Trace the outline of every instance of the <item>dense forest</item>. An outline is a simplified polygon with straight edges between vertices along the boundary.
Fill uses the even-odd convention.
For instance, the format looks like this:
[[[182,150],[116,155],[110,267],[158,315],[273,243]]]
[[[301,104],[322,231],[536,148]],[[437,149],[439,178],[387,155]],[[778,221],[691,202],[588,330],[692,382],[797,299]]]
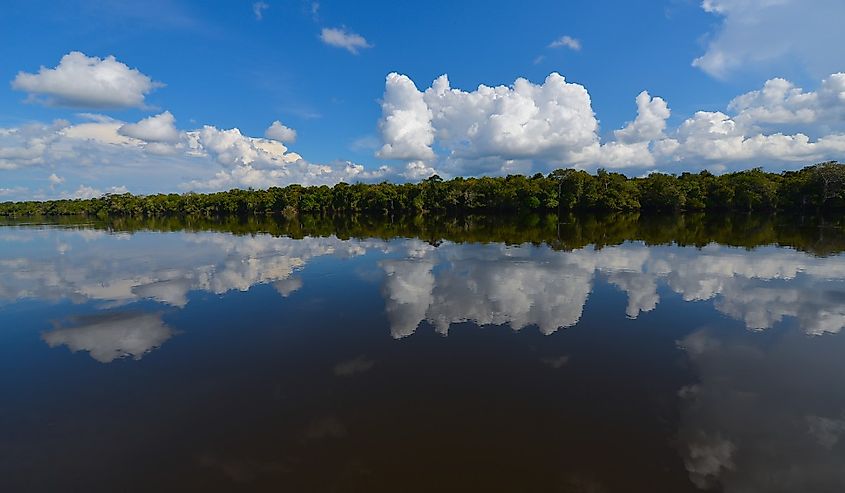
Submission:
[[[560,169],[547,175],[468,178],[456,178],[446,181],[436,175],[415,184],[397,184],[385,182],[376,184],[340,183],[333,186],[300,186],[274,187],[264,190],[241,190],[204,194],[193,193],[138,196],[127,193],[106,195],[100,198],[0,203],[0,215],[16,217],[62,215],[153,217],[173,215],[215,217],[225,215],[360,213],[397,214],[418,213],[535,212],[568,210],[575,211],[632,211],[639,210],[684,211],[719,210],[749,211],[790,210],[836,210],[845,208],[845,164],[825,162],[794,171],[768,173],[759,168],[738,172],[716,175],[706,171],[676,175],[653,173],[645,177],[634,178],[601,169],[595,174],[573,169]]]

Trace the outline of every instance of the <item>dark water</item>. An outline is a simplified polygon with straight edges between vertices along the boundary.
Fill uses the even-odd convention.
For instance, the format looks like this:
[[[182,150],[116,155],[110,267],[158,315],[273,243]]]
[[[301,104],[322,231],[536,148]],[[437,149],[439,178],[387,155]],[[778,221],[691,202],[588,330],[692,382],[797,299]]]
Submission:
[[[616,216],[608,218],[565,218],[374,221],[299,220],[294,222],[5,224],[0,233],[0,491],[554,491],[577,492],[840,492],[845,491],[845,260],[841,226],[813,218]]]

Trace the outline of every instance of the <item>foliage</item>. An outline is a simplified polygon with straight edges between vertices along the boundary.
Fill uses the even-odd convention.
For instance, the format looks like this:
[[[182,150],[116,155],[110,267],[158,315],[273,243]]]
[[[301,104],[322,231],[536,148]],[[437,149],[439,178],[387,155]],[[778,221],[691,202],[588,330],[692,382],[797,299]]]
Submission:
[[[643,178],[628,178],[622,174],[600,169],[595,175],[572,169],[557,170],[547,175],[468,178],[457,178],[445,181],[436,175],[415,184],[396,184],[384,182],[376,184],[340,183],[332,187],[294,185],[257,190],[234,189],[226,192],[146,195],[112,194],[98,198],[0,203],[0,215],[17,217],[64,215],[158,217],[169,215],[211,217],[234,215],[359,213],[394,214],[418,214],[554,211],[633,211],[641,209],[671,211],[720,210],[752,211],[771,210],[829,210],[845,208],[845,165],[834,162],[825,162],[796,171],[769,174],[759,168],[716,176],[706,171],[676,175],[653,173]]]

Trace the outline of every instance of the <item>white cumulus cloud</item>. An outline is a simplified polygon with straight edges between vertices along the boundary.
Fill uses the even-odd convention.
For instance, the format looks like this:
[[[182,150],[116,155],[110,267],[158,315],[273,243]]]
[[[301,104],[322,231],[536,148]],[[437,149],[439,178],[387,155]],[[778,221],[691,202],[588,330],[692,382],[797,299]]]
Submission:
[[[19,72],[11,84],[14,89],[27,92],[30,100],[53,106],[60,106],[94,108],[105,108],[144,107],[146,95],[163,84],[154,81],[148,76],[116,60],[114,56],[103,58],[86,56],[83,52],[73,51],[62,57],[59,64],[54,68],[41,67],[37,73]]]
[[[282,142],[290,143],[294,143],[297,136],[296,130],[286,126],[276,119],[265,132],[265,137]]]
[[[408,76],[392,73],[387,76],[384,96],[382,102],[382,109],[383,115],[379,125],[384,145],[377,153],[379,157],[389,159],[422,160],[434,158],[434,153],[431,147],[434,139],[434,130],[431,123],[432,113],[425,101],[423,95]]]
[[[136,123],[125,124],[118,128],[118,132],[122,135],[149,142],[155,142],[174,143],[180,139],[180,134],[175,125],[175,118],[168,110],[163,113],[146,118]]]
[[[384,145],[377,153],[378,157],[404,160],[449,176],[546,172],[561,166],[648,169],[712,170],[721,171],[762,164],[774,170],[792,168],[830,159],[840,159],[845,150],[845,73],[835,73],[822,80],[817,91],[806,91],[781,78],[768,80],[762,88],[735,97],[723,111],[698,111],[673,129],[667,123],[671,114],[667,101],[644,90],[636,97],[637,117],[612,133],[611,139],[601,139],[590,96],[585,87],[568,81],[554,72],[540,85],[518,78],[512,86],[481,86],[471,92],[452,88],[446,75],[439,77],[423,92],[406,76],[393,73],[387,78],[379,126]]]

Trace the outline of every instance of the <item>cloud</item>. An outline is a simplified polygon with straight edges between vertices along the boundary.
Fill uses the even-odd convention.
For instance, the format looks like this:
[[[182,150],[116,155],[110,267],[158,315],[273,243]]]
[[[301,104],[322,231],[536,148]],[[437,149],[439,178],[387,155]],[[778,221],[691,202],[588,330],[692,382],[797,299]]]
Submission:
[[[700,111],[683,120],[676,129],[667,126],[671,112],[667,101],[644,90],[636,98],[637,116],[623,127],[612,132],[611,139],[601,139],[589,92],[583,86],[569,82],[554,72],[540,85],[518,78],[512,86],[490,87],[483,85],[470,92],[451,88],[447,76],[441,76],[422,92],[407,76],[393,73],[387,79],[379,124],[383,146],[377,153],[378,157],[419,163],[445,176],[469,176],[543,172],[564,166],[592,169],[600,167],[637,169],[728,170],[766,162],[771,170],[789,169],[824,160],[840,158],[845,151],[845,73],[833,73],[821,81],[818,91],[805,91],[782,79],[767,80],[763,88],[733,98],[725,111]]]
[[[11,196],[17,196],[21,194],[25,193],[29,191],[26,187],[14,187],[10,188],[0,188],[0,197],[5,198]]]
[[[781,78],[770,79],[765,82],[762,89],[751,91],[736,97],[728,105],[728,109],[736,113],[735,119],[739,125],[749,128],[770,127],[775,128],[779,125],[802,124],[807,127],[812,128],[821,125],[832,125],[841,128],[845,117],[845,73],[835,73],[822,80],[819,91],[805,91],[789,81]]]
[[[574,51],[580,51],[582,47],[581,42],[577,39],[567,35],[565,35],[548,44],[549,48],[559,48],[564,47]]]
[[[445,177],[544,173],[560,167],[628,169],[635,177],[653,169],[675,172],[709,169],[720,173],[763,163],[769,171],[792,169],[816,162],[840,158],[845,152],[845,73],[831,73],[813,90],[801,88],[779,77],[732,99],[723,111],[698,111],[673,128],[667,124],[672,113],[666,100],[643,90],[636,98],[636,117],[603,139],[587,88],[553,72],[540,84],[519,78],[511,86],[480,86],[470,91],[452,88],[445,74],[421,91],[406,75],[391,73],[386,77],[376,156],[400,162],[371,167],[343,160],[315,164],[287,147],[297,138],[296,131],[275,120],[262,137],[247,136],[238,129],[204,125],[189,131],[176,129],[174,115],[167,111],[130,123],[99,114],[79,113],[80,122],[31,123],[0,129],[0,170],[20,170],[29,182],[5,182],[9,199],[65,197],[83,185],[99,191],[130,184],[134,193],[218,190],[235,187],[263,188],[298,183],[305,185],[331,185],[341,181],[420,180],[436,173]],[[67,180],[40,190],[33,186],[36,166]]]
[[[26,194],[22,187],[7,187],[21,192],[9,196],[18,199],[41,199],[71,196],[89,196],[131,183],[133,193],[155,193],[194,190],[219,190],[235,187],[263,188],[297,183],[308,185],[334,184],[340,181],[378,181],[388,179],[404,180],[403,174],[409,171],[415,176],[427,174],[426,168],[392,169],[384,165],[373,170],[349,161],[336,161],[324,164],[308,162],[277,139],[247,136],[237,128],[223,129],[208,125],[182,132],[175,127],[175,116],[166,111],[133,124],[99,115],[84,115],[85,121],[73,124],[62,120],[49,124],[28,124],[20,127],[0,128],[0,170],[21,170],[21,176],[30,175],[24,170],[43,167],[65,179],[65,183],[51,183],[51,188]],[[292,140],[296,135],[294,130],[274,123],[267,132],[270,136]]]
[[[64,178],[60,177],[54,173],[53,173],[48,177],[48,181],[50,182],[51,187],[55,187],[55,186],[63,184],[65,180]]]
[[[143,119],[137,123],[125,124],[118,128],[119,134],[148,142],[171,143],[177,142],[180,138],[180,134],[175,125],[175,118],[168,110],[163,113]]]
[[[210,157],[223,166],[223,170],[217,172],[213,178],[193,181],[184,184],[182,188],[219,190],[239,186],[265,188],[269,186],[296,183],[306,185],[334,184],[341,181],[369,181],[387,178],[390,174],[386,167],[368,171],[361,165],[346,161],[340,161],[328,164],[316,164],[306,161],[298,154],[288,151],[287,147],[277,140],[256,138],[243,135],[238,129],[221,130],[207,125],[201,129],[187,133],[188,147],[194,154]]]
[[[347,30],[344,28],[322,28],[320,38],[322,42],[328,45],[345,49],[351,53],[357,55],[361,49],[371,48],[372,46],[363,36]]]
[[[632,143],[656,140],[664,136],[664,131],[666,127],[666,121],[670,115],[670,111],[666,102],[661,97],[651,97],[647,91],[643,91],[636,97],[637,111],[637,118],[633,121],[628,123],[624,128],[614,131],[614,135],[619,142],[628,143]]]
[[[137,361],[147,353],[160,346],[172,337],[173,332],[161,319],[161,314],[120,313],[77,318],[72,327],[60,327],[42,334],[42,339],[51,347],[66,345],[72,352],[87,351],[92,358],[102,363],[109,363],[118,358],[131,357]]]
[[[70,124],[63,120],[57,120],[50,124],[31,123],[15,128],[8,128],[0,129],[0,170],[12,170],[24,167],[40,165],[44,164],[49,150],[60,137],[62,130]]]
[[[62,57],[58,65],[51,69],[42,66],[36,74],[19,72],[11,84],[14,89],[29,93],[29,100],[52,106],[60,106],[90,108],[113,108],[144,107],[146,94],[164,85],[154,81],[146,75],[116,60],[114,56],[109,56],[103,59],[96,57],[89,57],[80,52],[74,51]]]
[[[265,137],[282,142],[291,143],[295,142],[297,135],[295,130],[284,125],[280,121],[276,120],[271,125],[265,132]]]
[[[704,10],[722,18],[721,26],[711,36],[704,53],[691,63],[715,78],[727,78],[738,72],[778,68],[783,69],[797,66],[815,76],[822,76],[834,70],[840,70],[845,64],[845,53],[836,48],[839,42],[836,34],[841,26],[839,20],[845,16],[845,4],[837,0],[706,0],[701,3]],[[791,35],[783,36],[787,31]]]
[[[412,81],[406,76],[391,72],[386,78],[385,91],[382,101],[382,117],[378,124],[384,144],[378,152],[377,156],[386,159],[419,160],[426,160],[434,157],[434,152],[431,147],[434,139],[434,130],[431,123],[432,113],[425,101],[423,95]]]
[[[388,76],[382,106],[382,115],[379,125],[384,145],[378,153],[378,157],[416,161],[429,161],[435,158],[434,149],[435,142],[449,153],[446,159],[432,167],[444,170],[453,175],[501,172],[521,159],[542,159],[561,164],[574,159],[578,152],[598,141],[597,132],[598,123],[592,110],[588,93],[581,85],[566,82],[563,77],[555,73],[548,76],[543,84],[534,84],[524,79],[517,79],[512,86],[489,87],[482,85],[470,92],[451,88],[447,76],[438,77],[424,92],[420,92],[408,77],[394,73]]]
[[[252,3],[252,9],[255,16],[256,20],[263,20],[263,14],[265,10],[269,9],[270,5],[268,3],[261,1]]]
[[[112,194],[123,194],[128,192],[128,189],[124,186],[120,186],[110,187],[107,192],[85,185],[80,185],[74,192],[65,195],[63,198],[81,199],[88,199],[101,197],[107,193]]]

